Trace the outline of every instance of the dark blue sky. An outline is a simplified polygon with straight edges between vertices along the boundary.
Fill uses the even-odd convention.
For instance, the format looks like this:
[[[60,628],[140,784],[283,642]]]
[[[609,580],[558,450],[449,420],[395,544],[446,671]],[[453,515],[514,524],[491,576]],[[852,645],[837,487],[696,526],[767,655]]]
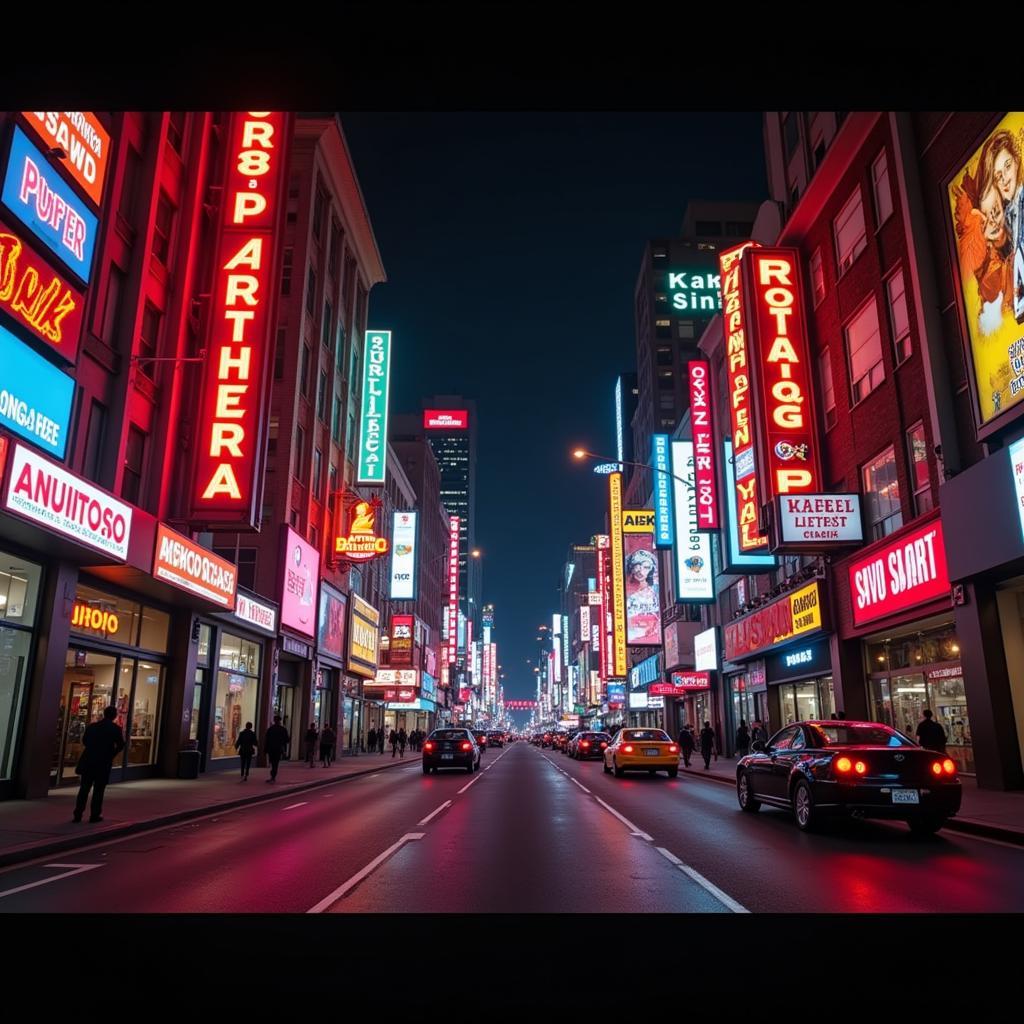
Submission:
[[[496,634],[508,697],[531,698],[534,682],[525,660],[535,652],[536,627],[557,607],[557,583],[570,543],[586,541],[603,527],[604,480],[570,460],[576,442],[608,454],[614,450],[613,388],[617,373],[635,369],[633,292],[645,240],[678,234],[687,199],[763,199],[765,180],[760,114],[694,113],[354,113],[341,116],[389,280],[371,292],[369,326],[393,329],[392,410],[418,411],[421,396],[437,392],[465,394],[479,403],[477,540],[484,553],[484,598],[496,605]]]

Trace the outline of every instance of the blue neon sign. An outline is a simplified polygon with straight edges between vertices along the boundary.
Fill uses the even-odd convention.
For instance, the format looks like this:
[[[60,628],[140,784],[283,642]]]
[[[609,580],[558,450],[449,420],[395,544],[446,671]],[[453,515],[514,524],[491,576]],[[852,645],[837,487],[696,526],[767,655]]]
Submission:
[[[0,326],[0,424],[50,455],[62,460],[65,454],[75,383],[73,379],[35,352],[4,328]]]
[[[89,282],[98,228],[98,219],[19,128],[15,125],[2,194],[3,203],[37,238],[85,283]]]
[[[670,468],[670,442],[668,434],[653,434],[652,439],[652,450],[651,463],[654,470],[655,542],[657,548],[672,548],[674,535],[674,522]]]
[[[777,559],[772,555],[756,555],[740,553],[738,544],[739,528],[736,516],[736,501],[729,500],[724,503],[727,511],[728,556],[728,568],[776,567]],[[731,440],[726,439],[723,443],[725,457],[724,462],[726,481],[726,493],[730,495],[735,494],[735,472],[733,462],[733,450]],[[748,471],[744,468],[744,476]]]

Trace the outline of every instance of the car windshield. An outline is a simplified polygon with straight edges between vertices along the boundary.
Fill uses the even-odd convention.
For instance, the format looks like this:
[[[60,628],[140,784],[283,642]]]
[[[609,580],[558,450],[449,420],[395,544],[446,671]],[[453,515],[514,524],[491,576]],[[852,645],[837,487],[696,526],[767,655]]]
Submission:
[[[449,729],[447,730],[437,730],[431,735],[430,739],[435,740],[462,740],[467,738],[466,731],[459,729]]]
[[[585,733],[582,738],[598,741],[604,740],[607,741],[610,737],[604,733]]]
[[[632,730],[624,730],[622,739],[636,741],[649,741],[670,742],[668,735],[661,730],[649,729],[636,729]]]
[[[912,742],[901,734],[881,724],[864,724],[836,725],[809,725],[810,730],[816,735],[818,746],[876,746],[899,747],[915,746]]]

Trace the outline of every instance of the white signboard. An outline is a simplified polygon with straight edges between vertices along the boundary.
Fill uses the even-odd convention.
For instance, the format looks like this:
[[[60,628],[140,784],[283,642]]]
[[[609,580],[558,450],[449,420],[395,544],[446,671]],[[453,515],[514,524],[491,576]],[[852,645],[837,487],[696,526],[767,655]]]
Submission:
[[[418,669],[378,669],[373,680],[364,680],[364,687],[369,686],[393,685],[402,686],[413,686],[418,685]]]
[[[717,651],[717,639],[716,626],[694,636],[695,667],[696,671],[717,670],[718,666]]]
[[[82,479],[20,445],[15,444],[5,507],[46,528],[121,561],[127,558],[133,511],[131,507]]]
[[[394,511],[393,517],[390,598],[394,600],[413,600],[416,596],[416,583],[417,529],[418,511]]]
[[[676,568],[677,602],[694,601],[709,601],[714,599],[714,586],[710,534],[698,530],[693,443],[689,441],[672,441],[672,456],[676,541],[674,547]]]
[[[236,605],[234,610],[233,617],[256,627],[261,630],[271,633],[277,633],[277,611],[273,606],[265,604],[238,591],[236,598]]]
[[[860,494],[800,494],[779,496],[777,511],[780,537],[783,543],[798,543],[810,546],[852,543],[861,543],[863,539],[860,500]]]

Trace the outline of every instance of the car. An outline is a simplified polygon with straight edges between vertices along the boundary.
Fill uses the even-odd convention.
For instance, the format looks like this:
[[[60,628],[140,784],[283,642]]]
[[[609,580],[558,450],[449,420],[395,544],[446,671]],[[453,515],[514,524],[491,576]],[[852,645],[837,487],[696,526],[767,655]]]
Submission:
[[[562,730],[553,734],[551,746],[553,750],[559,750],[564,751],[568,738],[568,734]]]
[[[481,752],[471,731],[464,728],[443,728],[434,730],[423,744],[422,759],[422,768],[424,775],[442,768],[464,768],[472,773],[480,768]]]
[[[542,748],[553,747],[553,734],[550,732],[545,732],[542,736],[540,744]]]
[[[824,817],[835,815],[905,821],[913,833],[926,834],[937,832],[961,808],[962,788],[954,761],[944,754],[922,748],[898,731],[882,723],[841,720],[811,720],[789,724],[765,742],[755,742],[753,751],[737,763],[737,797],[741,810],[753,814],[764,804],[790,809],[801,831],[812,832]]]
[[[488,745],[494,747],[504,747],[505,736],[504,733],[495,730],[487,731]]]
[[[536,733],[531,736],[530,740],[533,745],[538,747],[542,745],[543,738],[543,734],[539,733]]]
[[[608,733],[591,731],[580,731],[570,743],[569,755],[575,759],[582,760],[593,758],[603,758],[603,753],[611,743],[611,737]]]
[[[563,754],[569,754],[569,748],[580,731],[581,730],[573,730],[566,733],[564,740],[560,746],[560,749]]]
[[[478,747],[479,747],[481,754],[487,749],[488,743],[488,731],[475,728],[471,730]]]
[[[677,777],[679,769],[679,747],[662,729],[646,728],[622,728],[603,752],[603,765],[605,773],[614,772],[616,777],[622,777],[627,770],[646,770],[652,777],[657,771],[666,770],[670,778]]]

